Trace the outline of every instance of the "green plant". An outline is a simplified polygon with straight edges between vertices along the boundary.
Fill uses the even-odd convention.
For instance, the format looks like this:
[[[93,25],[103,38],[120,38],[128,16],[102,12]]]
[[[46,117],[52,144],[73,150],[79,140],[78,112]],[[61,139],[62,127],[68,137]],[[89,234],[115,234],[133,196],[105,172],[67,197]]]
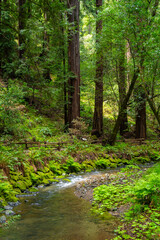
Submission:
[[[52,134],[52,130],[48,127],[44,127],[40,129],[40,134],[42,134],[44,136],[50,136],[51,138]]]
[[[22,119],[20,111],[22,106],[23,105],[20,106],[21,103],[22,105],[24,93],[21,87],[17,84],[15,82],[9,81],[8,88],[2,88],[0,92],[0,113],[1,127],[0,131],[6,134],[19,135],[23,135],[25,131],[25,129],[22,123]]]
[[[62,168],[64,169],[66,173],[74,173],[72,172],[76,173],[80,171],[81,169],[81,165],[77,162],[75,162],[73,158],[69,156],[65,164],[63,164]]]

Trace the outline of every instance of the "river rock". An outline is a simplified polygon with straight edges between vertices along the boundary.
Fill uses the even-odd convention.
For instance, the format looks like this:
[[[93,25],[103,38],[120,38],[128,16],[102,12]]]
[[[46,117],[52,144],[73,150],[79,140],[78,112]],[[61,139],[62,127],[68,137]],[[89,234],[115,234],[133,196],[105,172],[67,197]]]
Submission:
[[[5,215],[9,216],[13,216],[15,214],[14,211],[10,210],[6,210],[5,213]]]
[[[12,207],[18,206],[20,203],[19,201],[15,202],[8,202],[8,205]],[[6,210],[7,210],[7,209],[6,208]]]
[[[44,188],[44,185],[39,185],[37,188],[39,189]]]
[[[5,216],[4,215],[0,217],[0,222],[1,224],[6,222],[6,220],[7,220]]]
[[[12,207],[8,205],[9,206],[4,206],[4,209],[7,210],[12,210],[14,208]]]

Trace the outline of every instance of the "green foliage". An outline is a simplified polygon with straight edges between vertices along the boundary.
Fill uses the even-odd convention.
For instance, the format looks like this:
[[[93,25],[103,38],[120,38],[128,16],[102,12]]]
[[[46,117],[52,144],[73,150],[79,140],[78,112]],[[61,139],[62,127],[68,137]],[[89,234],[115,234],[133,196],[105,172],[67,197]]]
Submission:
[[[62,166],[66,173],[76,173],[80,171],[81,169],[81,165],[77,162],[75,162],[73,158],[69,156],[65,164],[62,165],[64,166]]]
[[[95,163],[96,167],[99,169],[105,169],[109,167],[110,165],[110,161],[108,159],[102,158],[100,159],[98,159]]]
[[[18,85],[14,82],[10,81],[7,88],[4,88],[0,90],[0,123],[1,121],[0,125],[1,129],[0,128],[1,133],[8,134],[19,135],[23,135],[25,131],[25,129],[22,124],[22,119],[20,111],[20,104],[22,104],[23,100],[24,93],[23,92],[19,85]]]
[[[8,182],[0,182],[0,192],[1,196],[3,196],[7,202],[16,202],[18,199],[14,196],[16,195],[16,191],[13,189],[12,185]]]
[[[136,183],[135,187],[132,189],[133,193],[134,197],[135,195],[136,201],[137,201],[144,205],[149,205],[158,206],[158,205],[160,202],[160,190],[159,192],[160,186],[160,165],[157,165],[150,173],[146,175]]]
[[[132,166],[127,167],[127,172],[122,171],[121,175],[115,179],[114,178],[114,182],[107,185],[103,185],[98,187],[94,189],[94,198],[93,211],[98,213],[102,215],[108,210],[114,211],[118,209],[119,206],[124,205],[124,209],[129,203],[131,205],[130,209],[125,213],[124,222],[117,230],[118,236],[114,238],[114,240],[123,239],[158,239],[160,229],[159,224],[160,215],[159,210],[160,200],[160,181],[159,177],[160,171],[160,164],[158,164],[146,172],[143,177],[137,180],[138,175],[140,172],[136,170],[131,170]],[[127,178],[123,180],[124,175],[125,174]],[[137,176],[135,179],[135,172]],[[128,171],[130,168],[130,172]]]
[[[61,168],[61,165],[53,160],[54,161],[50,161],[49,163],[49,167],[52,172],[57,175],[62,175],[63,171]]]
[[[44,136],[50,136],[51,137],[52,136],[52,132],[50,128],[46,127],[40,129],[40,134],[42,134]]]

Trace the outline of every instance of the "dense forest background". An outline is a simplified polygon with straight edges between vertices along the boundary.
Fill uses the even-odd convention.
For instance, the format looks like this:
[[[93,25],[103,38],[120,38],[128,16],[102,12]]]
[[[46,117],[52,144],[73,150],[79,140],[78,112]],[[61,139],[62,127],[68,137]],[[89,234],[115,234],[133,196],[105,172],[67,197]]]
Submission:
[[[160,56],[160,7],[159,0],[123,0],[119,1],[95,0],[0,0],[0,231],[2,225],[12,223],[14,218],[13,206],[19,204],[20,196],[27,194],[33,194],[43,187],[59,182],[70,181],[70,174],[85,173],[100,170],[109,171],[116,168],[116,173],[106,174],[102,181],[96,180],[92,183],[80,186],[81,196],[91,188],[93,195],[93,211],[103,218],[109,211],[124,220],[118,228],[114,240],[130,239],[155,240],[160,238],[160,163],[146,170],[160,160]],[[7,209],[12,210],[8,214]]]
[[[83,1],[73,0],[63,1],[57,0],[51,1],[35,0],[31,1],[27,0],[14,1],[10,0],[0,0],[0,25],[0,80],[1,84],[0,130],[4,138],[9,135],[23,138],[27,136],[28,123],[25,119],[25,113],[24,106],[28,106],[40,113],[60,123],[58,128],[62,131],[68,131],[68,127],[75,128],[74,119],[88,126],[88,132],[97,137],[105,136],[106,141],[113,145],[117,136],[143,138],[150,137],[155,138],[159,132],[159,126],[160,120],[159,116],[160,104],[159,92],[160,74],[159,67],[160,45],[159,36],[160,32],[159,1],[155,0],[114,1],[90,0]],[[49,129],[45,131],[53,131]]]

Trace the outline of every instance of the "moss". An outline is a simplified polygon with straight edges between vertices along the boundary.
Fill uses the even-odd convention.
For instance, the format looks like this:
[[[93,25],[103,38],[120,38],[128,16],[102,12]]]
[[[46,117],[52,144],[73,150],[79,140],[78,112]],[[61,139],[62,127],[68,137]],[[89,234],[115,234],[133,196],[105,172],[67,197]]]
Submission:
[[[52,182],[48,179],[43,179],[41,183],[47,185],[51,183]]]
[[[61,168],[61,165],[54,161],[50,161],[49,163],[49,167],[51,171],[57,175],[62,175],[63,171],[64,172]]]
[[[32,187],[28,189],[30,193],[31,192],[37,192],[39,190],[37,188],[33,187]]]
[[[50,179],[51,183],[52,182],[58,183],[60,181],[57,179]]]
[[[84,161],[81,165],[81,170],[84,170],[87,171],[85,170],[92,171],[96,168],[95,162],[92,160],[88,160]]]
[[[41,176],[38,175],[38,174],[31,172],[30,175],[31,179],[33,184],[38,185],[42,183],[41,180]]]
[[[110,168],[117,168],[117,163],[110,163]]]
[[[66,173],[75,173],[80,172],[81,168],[81,166],[77,161],[76,163],[72,157],[68,157],[70,158],[65,162],[67,163],[63,164],[62,168],[64,169]]]
[[[6,204],[7,206],[7,203],[4,197],[2,195],[0,198],[0,208],[3,208]]]
[[[51,170],[47,167],[45,167],[41,170],[45,173],[51,172],[49,171]]]
[[[42,171],[37,171],[36,174],[37,175],[39,176],[39,180],[40,178],[41,180],[45,178],[45,173],[41,172]]]
[[[16,202],[18,200],[15,195],[18,193],[12,189],[14,188],[12,186],[9,182],[1,182],[0,185],[0,195],[3,196],[1,197],[5,199],[5,201]]]
[[[16,173],[10,172],[10,179],[15,180],[13,181],[18,181],[22,176],[23,178],[22,173],[18,172]]]
[[[21,194],[21,190],[18,188],[14,188],[14,191],[16,192],[16,196],[18,194]]]
[[[111,165],[110,161],[108,159],[102,158],[100,159],[98,159],[95,163],[97,168],[101,169],[105,169]]]
[[[49,179],[54,177],[54,175],[51,171],[45,174],[45,178]]]
[[[70,182],[72,181],[68,179],[66,179],[64,178],[63,181]]]
[[[144,156],[140,156],[135,158],[134,158],[137,163],[143,163],[150,162],[150,158],[148,156],[142,157]]]
[[[34,173],[35,171],[33,167],[34,166],[31,166],[27,164],[25,164],[24,175],[25,176],[27,177],[30,176],[30,173]]]
[[[24,191],[28,188],[27,187],[24,181],[17,181],[19,182],[14,182],[13,186],[16,188],[18,188],[22,191]]]
[[[151,161],[159,161],[160,159],[160,153],[156,151],[151,151],[153,152],[148,152],[148,154],[150,158]]]

